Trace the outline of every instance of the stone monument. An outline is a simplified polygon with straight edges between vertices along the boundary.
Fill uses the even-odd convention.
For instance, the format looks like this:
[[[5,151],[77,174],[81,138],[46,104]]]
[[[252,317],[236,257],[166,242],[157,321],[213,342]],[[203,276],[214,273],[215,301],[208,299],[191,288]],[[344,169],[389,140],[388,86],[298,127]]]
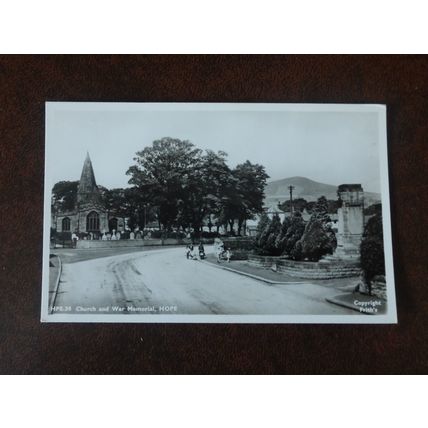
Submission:
[[[343,259],[358,261],[360,256],[360,245],[364,228],[364,192],[361,184],[343,184],[338,187],[338,195],[343,205],[338,209],[338,220],[337,247],[333,257]]]

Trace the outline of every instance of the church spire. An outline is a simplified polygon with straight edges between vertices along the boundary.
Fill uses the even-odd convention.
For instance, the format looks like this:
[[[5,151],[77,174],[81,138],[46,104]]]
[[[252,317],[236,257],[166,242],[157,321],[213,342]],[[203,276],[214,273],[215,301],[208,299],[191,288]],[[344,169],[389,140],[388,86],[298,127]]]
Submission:
[[[78,203],[93,202],[93,203],[98,202],[99,196],[99,191],[96,182],[91,160],[88,152],[87,152],[82,171],[81,176],[78,187],[77,195],[77,199]]]

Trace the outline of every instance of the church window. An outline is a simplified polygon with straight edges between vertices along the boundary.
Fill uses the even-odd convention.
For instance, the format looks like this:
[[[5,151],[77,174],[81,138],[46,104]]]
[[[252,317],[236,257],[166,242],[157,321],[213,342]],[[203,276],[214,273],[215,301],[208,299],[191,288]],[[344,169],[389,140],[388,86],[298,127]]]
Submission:
[[[100,225],[99,216],[97,212],[93,211],[89,213],[87,217],[87,232],[95,231],[99,231]]]
[[[70,218],[66,217],[62,219],[62,231],[70,231],[71,227],[71,223]]]

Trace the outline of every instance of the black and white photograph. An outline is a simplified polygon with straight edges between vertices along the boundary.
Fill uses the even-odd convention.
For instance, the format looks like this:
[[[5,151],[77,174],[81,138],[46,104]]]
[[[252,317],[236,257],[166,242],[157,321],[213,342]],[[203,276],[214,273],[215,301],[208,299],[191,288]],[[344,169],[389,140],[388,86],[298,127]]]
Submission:
[[[76,102],[47,102],[46,107],[46,126],[42,322],[335,323],[397,323],[391,238],[385,105],[323,104],[115,103]]]

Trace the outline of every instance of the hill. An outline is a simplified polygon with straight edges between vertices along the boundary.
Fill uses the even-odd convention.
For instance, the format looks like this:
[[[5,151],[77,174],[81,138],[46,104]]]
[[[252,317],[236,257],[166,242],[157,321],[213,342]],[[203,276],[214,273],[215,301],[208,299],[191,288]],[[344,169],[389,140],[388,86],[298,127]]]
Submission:
[[[294,186],[293,193],[293,198],[303,198],[309,201],[316,201],[320,196],[324,196],[328,199],[337,199],[337,186],[314,181],[305,177],[292,177],[269,182],[265,189],[265,205],[270,206],[274,205],[276,206],[278,202],[282,202],[289,199],[289,191],[288,186]],[[366,206],[370,205],[381,200],[380,194],[371,192],[365,192]]]

